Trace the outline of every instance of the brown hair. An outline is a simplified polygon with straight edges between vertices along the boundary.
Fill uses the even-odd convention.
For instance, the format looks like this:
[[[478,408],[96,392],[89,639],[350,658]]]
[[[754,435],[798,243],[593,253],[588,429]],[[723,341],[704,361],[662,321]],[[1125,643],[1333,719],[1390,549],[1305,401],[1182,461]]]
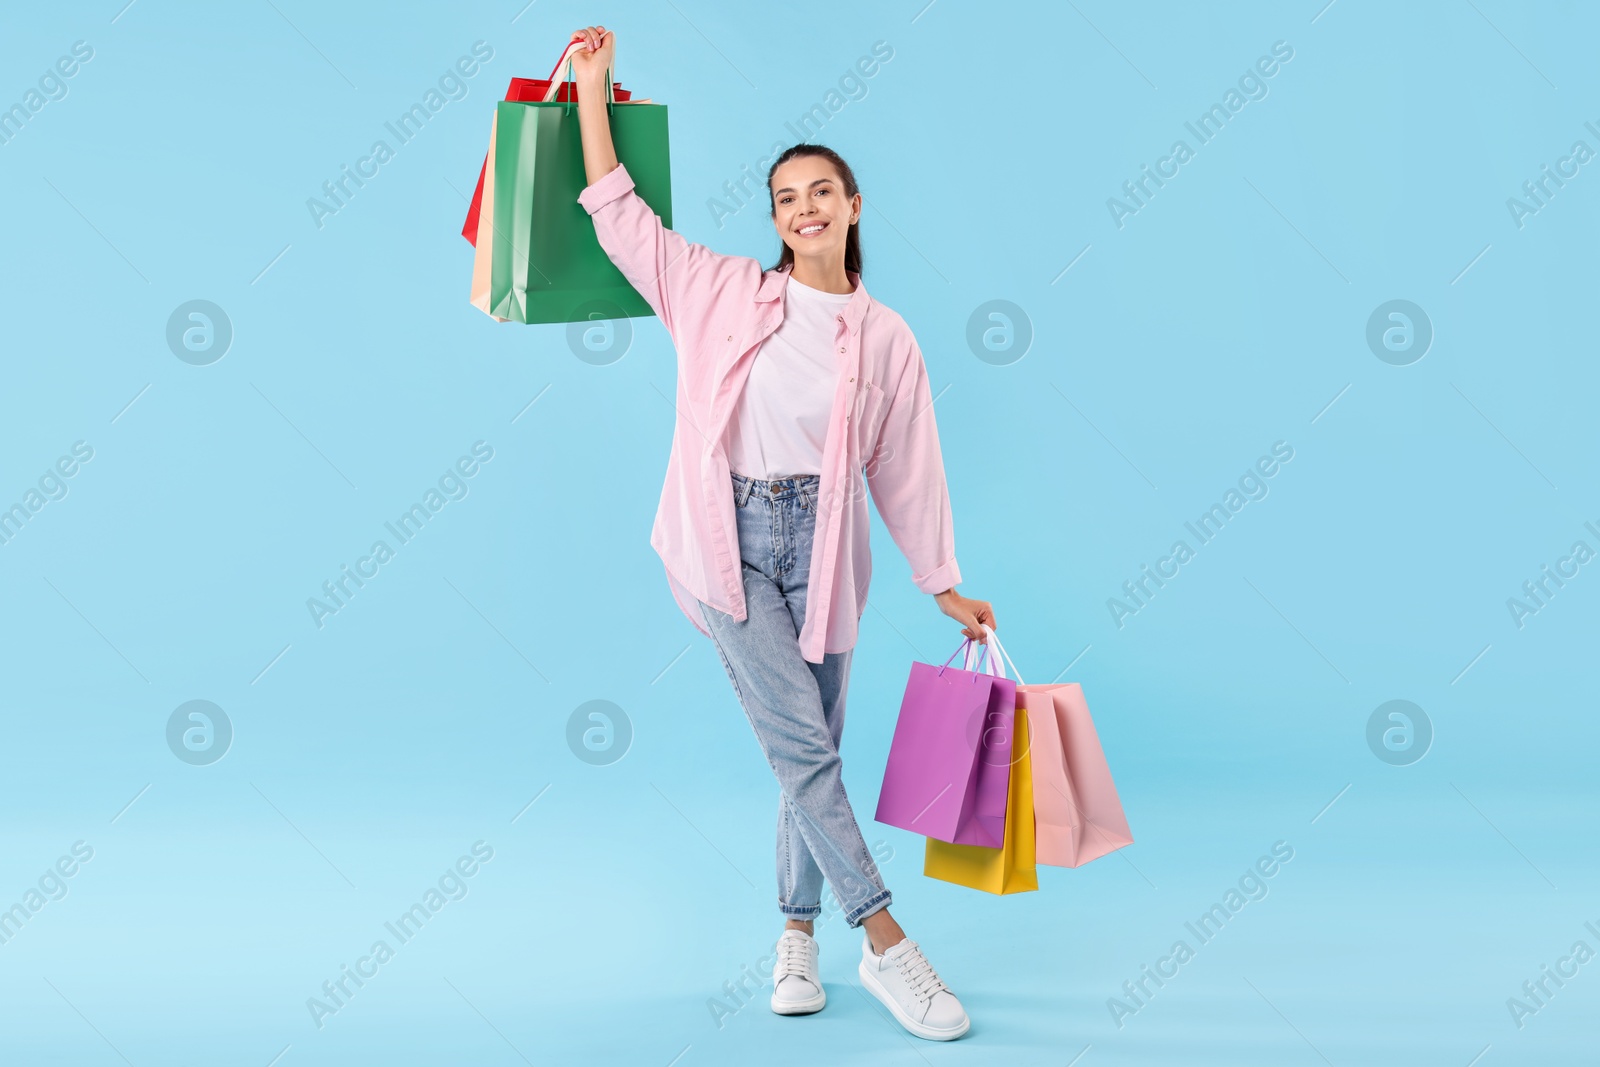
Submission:
[[[767,182],[769,191],[770,217],[776,218],[776,204],[772,192],[772,180],[779,166],[797,157],[816,156],[826,159],[834,166],[842,183],[846,200],[853,199],[859,190],[851,168],[836,152],[825,146],[802,142],[785,150],[770,167]],[[845,249],[844,266],[846,270],[860,274],[862,263],[858,222],[849,225]],[[778,262],[770,269],[779,270],[793,263],[793,252],[787,243],[783,243]]]

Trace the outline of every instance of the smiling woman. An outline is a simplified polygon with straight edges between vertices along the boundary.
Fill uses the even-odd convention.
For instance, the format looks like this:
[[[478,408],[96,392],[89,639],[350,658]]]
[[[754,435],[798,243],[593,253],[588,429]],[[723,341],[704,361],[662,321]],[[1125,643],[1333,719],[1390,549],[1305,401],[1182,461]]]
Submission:
[[[776,859],[778,911],[787,920],[776,946],[771,1007],[779,1015],[813,1014],[826,1004],[813,932],[826,879],[850,928],[865,928],[858,971],[865,986],[909,1032],[934,1041],[960,1037],[970,1026],[962,1005],[887,910],[892,898],[862,836],[842,781],[840,748],[849,669],[871,578],[870,525],[863,479],[885,525],[910,565],[912,581],[973,640],[984,641],[994,620],[990,603],[960,595],[951,512],[926,365],[905,319],[870,296],[861,278],[861,196],[854,174],[838,153],[817,144],[799,143],[780,153],[766,176],[771,219],[782,248],[777,266],[764,270],[754,258],[716,253],[664,226],[616,155],[606,102],[615,35],[590,26],[572,37],[588,46],[573,53],[586,178],[578,203],[590,214],[598,243],[666,327],[678,355],[677,423],[651,540],[662,559],[674,599],[697,630],[711,638],[754,735],[780,786]]]
[[[859,274],[863,268],[859,234],[860,194],[853,171],[837,153],[825,146],[801,143],[786,150],[774,161],[768,175],[768,185],[772,190],[772,215],[780,230],[785,227],[808,244],[823,236],[837,221],[845,231],[844,271]],[[848,211],[841,210],[839,215],[815,214],[817,204],[841,199],[850,205]],[[794,263],[794,248],[786,241],[772,270],[782,270]],[[780,188],[773,188],[780,168],[788,175]],[[812,272],[803,266],[798,277],[802,279]]]

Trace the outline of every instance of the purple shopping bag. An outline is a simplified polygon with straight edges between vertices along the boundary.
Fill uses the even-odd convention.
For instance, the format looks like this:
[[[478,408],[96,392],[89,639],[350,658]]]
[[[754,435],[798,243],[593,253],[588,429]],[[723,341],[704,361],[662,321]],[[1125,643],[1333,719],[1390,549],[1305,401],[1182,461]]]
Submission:
[[[1003,845],[1015,708],[1015,682],[1001,675],[950,667],[950,660],[969,647],[970,638],[940,666],[913,662],[887,762],[875,820],[945,842],[998,848]]]

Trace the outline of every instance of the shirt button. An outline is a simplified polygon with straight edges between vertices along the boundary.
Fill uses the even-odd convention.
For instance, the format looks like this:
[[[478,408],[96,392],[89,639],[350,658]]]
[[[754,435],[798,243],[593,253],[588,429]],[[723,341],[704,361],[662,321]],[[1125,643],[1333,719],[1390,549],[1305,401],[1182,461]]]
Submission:
[[[838,350],[841,354],[845,353],[846,349],[844,347],[840,347]]]
[[[728,342],[732,340],[732,336],[728,334],[727,338]]]

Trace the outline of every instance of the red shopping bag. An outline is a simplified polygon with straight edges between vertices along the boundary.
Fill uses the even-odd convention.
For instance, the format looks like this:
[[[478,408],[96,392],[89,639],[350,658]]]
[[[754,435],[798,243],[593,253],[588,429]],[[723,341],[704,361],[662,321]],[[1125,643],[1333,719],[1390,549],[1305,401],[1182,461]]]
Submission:
[[[571,42],[558,61],[549,78],[545,79],[512,78],[504,100],[514,102],[576,102],[576,82],[555,79],[574,51],[586,45],[583,41]],[[464,237],[471,243],[476,245],[487,166],[486,156],[462,231]],[[631,93],[614,81],[613,94],[615,101],[631,100]]]

